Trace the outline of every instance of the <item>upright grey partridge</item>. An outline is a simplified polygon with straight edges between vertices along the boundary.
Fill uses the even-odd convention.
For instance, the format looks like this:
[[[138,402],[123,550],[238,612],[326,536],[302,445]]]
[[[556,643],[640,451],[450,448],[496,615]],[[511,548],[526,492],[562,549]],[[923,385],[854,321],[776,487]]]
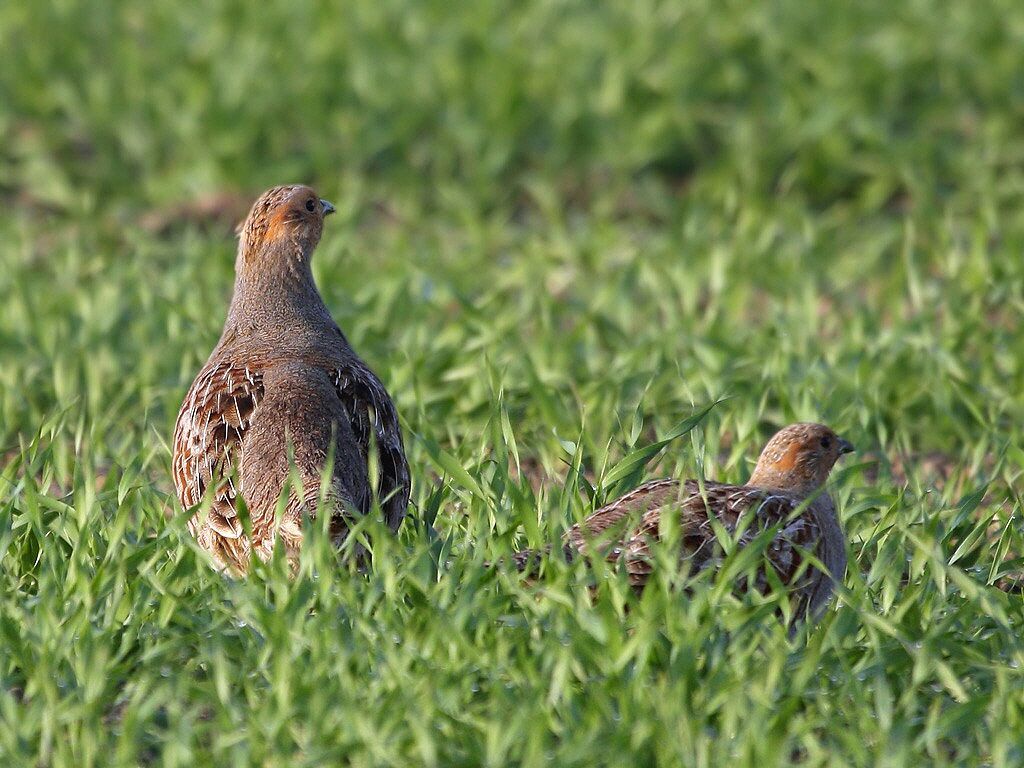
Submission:
[[[292,567],[296,565],[303,535],[301,517],[316,514],[323,476],[330,479],[322,494],[331,513],[330,535],[339,543],[347,534],[353,516],[370,512],[376,495],[388,526],[397,531],[409,502],[410,480],[397,413],[385,386],[352,349],[319,294],[311,270],[311,256],[320,239],[325,217],[335,209],[306,185],[272,187],[255,202],[241,230],[233,295],[221,338],[184,399],[177,420],[173,442],[173,474],[178,500],[189,511],[210,497],[209,508],[193,512],[188,529],[221,569],[239,574],[246,573],[253,553],[267,560],[279,537]],[[239,515],[240,496],[251,520],[248,534]],[[279,521],[276,509],[286,487],[288,492]],[[289,483],[293,466],[300,483]],[[377,466],[377,478],[369,478],[370,466]],[[333,465],[324,473],[328,457],[333,455]]]
[[[764,556],[782,584],[792,592],[795,618],[817,618],[829,602],[835,582],[842,581],[846,566],[846,545],[834,503],[823,487],[838,457],[853,450],[852,445],[821,424],[803,423],[786,426],[768,442],[747,485],[731,485],[708,481],[666,479],[649,482],[600,509],[567,532],[563,549],[566,558],[598,556],[612,562],[621,562],[633,587],[641,591],[653,573],[650,544],[662,536],[662,516],[677,515],[681,566],[695,573],[714,566],[723,553],[714,527],[719,526],[735,538],[740,548],[767,531],[772,531]],[[525,551],[515,554],[514,562],[520,570],[535,570],[538,560],[537,552]],[[762,564],[753,587],[766,592],[770,580]],[[808,561],[808,553],[818,562]]]

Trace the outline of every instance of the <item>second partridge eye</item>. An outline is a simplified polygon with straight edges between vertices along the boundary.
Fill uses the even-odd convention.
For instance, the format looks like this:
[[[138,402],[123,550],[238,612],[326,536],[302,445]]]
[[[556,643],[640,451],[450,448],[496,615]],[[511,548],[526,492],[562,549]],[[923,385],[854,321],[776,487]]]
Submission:
[[[305,207],[307,211],[312,212],[315,210],[315,201],[311,198],[306,201]]]
[[[822,437],[820,441],[821,447],[826,449],[830,449],[831,442],[830,438],[826,437]]]

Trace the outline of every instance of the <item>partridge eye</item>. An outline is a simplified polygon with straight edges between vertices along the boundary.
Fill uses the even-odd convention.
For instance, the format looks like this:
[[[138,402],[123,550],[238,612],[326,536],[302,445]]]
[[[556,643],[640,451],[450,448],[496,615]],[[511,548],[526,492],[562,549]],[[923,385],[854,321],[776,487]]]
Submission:
[[[315,210],[315,201],[311,198],[306,201],[305,207],[307,211],[312,212]]]
[[[821,448],[828,449],[831,447],[831,441],[829,437],[822,437],[820,441]]]

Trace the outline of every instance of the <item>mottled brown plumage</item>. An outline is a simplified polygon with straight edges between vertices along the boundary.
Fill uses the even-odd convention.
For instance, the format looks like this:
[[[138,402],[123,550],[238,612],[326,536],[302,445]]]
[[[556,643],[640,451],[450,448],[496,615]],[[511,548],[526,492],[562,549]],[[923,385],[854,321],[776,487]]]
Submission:
[[[772,531],[764,556],[780,580],[796,598],[796,616],[818,615],[828,603],[835,582],[843,578],[846,566],[845,542],[833,501],[824,489],[830,471],[840,456],[853,448],[824,425],[794,424],[778,432],[766,446],[747,485],[740,486],[711,482],[660,480],[649,482],[597,511],[567,533],[563,551],[568,558],[597,556],[623,565],[631,584],[640,591],[650,578],[654,564],[649,547],[663,536],[664,515],[677,516],[681,566],[694,573],[716,565],[723,553],[715,525],[720,525],[741,547],[768,531]],[[535,570],[539,558],[535,552],[520,552],[514,558],[520,570]],[[768,575],[762,566],[753,586],[764,593],[769,587]],[[806,561],[809,552],[826,570]]]
[[[324,217],[335,209],[306,186],[271,188],[257,200],[240,232],[234,291],[221,339],[186,395],[177,420],[173,443],[173,475],[179,501],[189,511],[210,496],[210,510],[194,512],[188,528],[220,568],[244,574],[254,553],[266,560],[279,536],[294,567],[302,541],[301,516],[316,513],[325,463],[333,450],[329,486],[321,492],[332,512],[330,531],[338,543],[345,537],[352,515],[370,512],[375,489],[388,526],[397,531],[409,501],[409,476],[397,414],[389,395],[376,375],[360,360],[334,322],[315,285],[310,266],[311,255],[321,237]],[[246,534],[237,508],[241,495],[251,522],[251,537]],[[371,482],[367,472],[374,446],[379,475]],[[284,487],[290,488],[279,524],[275,515]],[[293,466],[301,485],[301,495],[289,480]]]

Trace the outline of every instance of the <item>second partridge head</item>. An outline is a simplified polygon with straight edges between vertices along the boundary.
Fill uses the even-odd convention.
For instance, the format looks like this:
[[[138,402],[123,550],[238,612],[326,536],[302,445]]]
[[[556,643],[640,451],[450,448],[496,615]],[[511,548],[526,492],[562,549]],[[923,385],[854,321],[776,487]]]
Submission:
[[[752,486],[771,488],[809,494],[825,484],[832,469],[839,457],[854,450],[854,446],[824,425],[813,423],[798,423],[787,426],[775,434],[764,448],[748,483]]]

